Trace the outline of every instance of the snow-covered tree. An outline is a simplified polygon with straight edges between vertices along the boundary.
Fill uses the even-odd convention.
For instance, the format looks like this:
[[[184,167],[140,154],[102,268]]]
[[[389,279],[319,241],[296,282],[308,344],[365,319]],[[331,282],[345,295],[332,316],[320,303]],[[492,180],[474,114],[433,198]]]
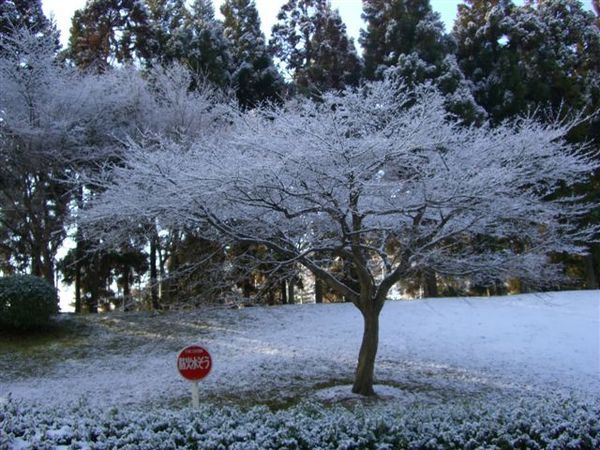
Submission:
[[[3,37],[0,42],[4,50],[0,58],[0,199],[0,250],[3,272],[28,271],[54,282],[58,250],[63,243],[67,232],[66,221],[80,207],[89,191],[74,189],[66,181],[109,160],[117,160],[124,149],[123,142],[127,139],[138,139],[141,131],[150,129],[163,130],[173,120],[157,116],[156,98],[160,91],[154,89],[151,96],[146,82],[137,70],[130,68],[115,69],[100,75],[81,72],[57,61],[54,38],[42,39],[40,33],[25,28]],[[78,254],[74,259],[77,263],[81,262],[82,255]],[[189,121],[194,126],[198,119]],[[180,114],[180,121],[187,117]],[[180,132],[189,132],[183,127]],[[176,95],[173,89],[170,95]]]
[[[410,55],[415,53],[427,64],[431,65],[436,61],[443,59],[448,50],[448,40],[444,33],[443,25],[438,14],[433,12],[429,0],[364,0],[362,16],[367,25],[366,30],[361,30],[360,42],[364,49],[365,75],[367,79],[382,79],[387,68],[396,65],[400,55]]]
[[[100,72],[105,71],[111,64],[129,62],[135,59],[142,60],[149,58],[150,31],[148,24],[148,12],[146,7],[142,2],[135,0],[87,0],[85,6],[73,15],[69,44],[66,55],[80,67],[93,69]]]
[[[232,48],[233,66],[232,83],[235,89],[238,101],[242,107],[253,107],[263,102],[278,100],[282,95],[284,83],[274,64],[266,44],[264,35],[260,28],[260,21],[254,0],[226,0],[221,7],[221,11],[224,17],[224,35],[229,39]]]
[[[215,18],[215,13],[211,0],[195,0],[191,5],[188,17],[185,23],[182,39],[181,62],[191,70],[197,76],[204,78],[218,86],[223,87],[227,86],[231,80],[231,70],[232,58],[230,45],[223,32],[223,24]]]
[[[486,114],[475,101],[471,92],[471,84],[464,77],[453,54],[454,43],[451,37],[446,34],[439,14],[432,10],[429,0],[364,0],[363,18],[367,24],[366,30],[361,30],[360,42],[364,49],[365,77],[373,81],[392,74],[400,78],[409,86],[432,83],[446,96],[447,109],[469,123],[482,120]]]
[[[28,269],[34,275],[43,277],[54,285],[54,257],[64,238],[63,224],[68,212],[68,188],[55,180],[63,175],[62,162],[64,155],[63,140],[70,123],[63,113],[69,107],[67,97],[70,91],[69,74],[55,63],[55,42],[51,39],[41,39],[37,32],[24,28],[13,33],[0,36],[1,55],[0,60],[0,246],[2,269],[9,272],[13,270],[22,271]],[[53,95],[53,89],[67,94]]]
[[[125,100],[135,96],[135,89],[124,77],[100,78],[82,74],[57,62],[54,38],[41,39],[38,32],[23,29],[15,34],[2,37],[3,54],[0,58],[0,163],[0,226],[5,265],[17,270],[29,270],[53,283],[56,252],[65,238],[65,221],[69,214],[70,188],[64,181],[69,172],[84,161],[102,158],[95,143],[104,136],[104,145],[111,143],[105,150],[112,154],[116,137],[124,138],[135,130],[134,120],[131,129],[124,130],[124,118],[135,118],[134,111]]]
[[[123,163],[112,167],[94,181],[105,190],[93,202],[84,219],[90,229],[116,238],[134,224],[157,219],[163,227],[202,226],[206,238],[231,240],[246,244],[261,245],[278,255],[277,264],[301,264],[320,278],[326,285],[354,303],[364,317],[364,335],[358,359],[353,392],[372,396],[380,314],[391,286],[428,267],[439,273],[478,279],[515,274],[536,282],[551,282],[555,273],[547,255],[555,251],[580,252],[579,242],[588,239],[594,230],[577,228],[573,220],[588,209],[576,199],[546,200],[558,187],[585,179],[595,165],[579,149],[565,142],[566,124],[543,125],[526,118],[494,128],[462,127],[445,114],[443,97],[430,88],[409,92],[386,80],[338,95],[327,94],[318,102],[300,99],[279,107],[230,114],[230,122],[213,128],[213,134],[184,146],[165,138],[152,148],[133,145]],[[507,243],[516,238],[525,246],[493,248],[472,245],[478,238],[490,236]],[[342,274],[331,270],[334,261],[350,266]]]
[[[341,90],[349,86],[357,86],[360,80],[362,67],[354,45],[353,39],[348,37],[345,25],[342,20],[338,10],[334,10],[329,7],[324,9],[318,23],[312,41],[314,63],[307,68],[305,78],[300,84],[311,85],[322,92],[329,89]]]
[[[55,26],[44,14],[40,0],[2,0],[0,3],[0,35],[9,36],[23,29],[26,29],[39,34],[40,39],[53,39],[58,48],[58,32]]]
[[[496,123],[519,114],[535,111],[541,118],[557,116],[567,117],[575,112],[582,112],[592,117],[569,134],[572,140],[600,142],[600,117],[596,114],[600,107],[600,30],[596,17],[577,0],[532,0],[519,7],[509,0],[469,0],[459,6],[459,13],[454,32],[458,46],[457,60],[465,75],[473,83],[473,92],[477,101],[487,112],[491,120]],[[597,287],[600,279],[600,247],[591,242],[592,256],[572,261],[571,271],[580,274],[588,287]],[[599,173],[592,181],[577,188],[581,192],[585,191],[593,198],[598,199]],[[598,213],[589,216],[586,220],[598,223]]]
[[[148,26],[151,37],[148,43],[149,61],[150,65],[158,64],[167,65],[183,59],[183,53],[184,48],[183,44],[184,30],[185,23],[189,20],[189,13],[185,5],[184,0],[146,0],[148,12]]]
[[[283,64],[297,85],[307,92],[318,93],[332,89],[339,90],[358,83],[361,67],[352,39],[348,38],[345,26],[338,12],[333,10],[329,0],[290,0],[281,7],[278,17],[278,21],[273,27],[270,45],[273,53]]]

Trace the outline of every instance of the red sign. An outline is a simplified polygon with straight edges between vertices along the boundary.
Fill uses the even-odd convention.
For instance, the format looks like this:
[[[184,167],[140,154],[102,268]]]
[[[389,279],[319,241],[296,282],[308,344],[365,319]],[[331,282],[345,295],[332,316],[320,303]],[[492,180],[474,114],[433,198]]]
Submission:
[[[212,360],[208,351],[202,347],[195,345],[184,348],[179,354],[177,360],[177,367],[181,375],[188,380],[195,381],[199,380],[207,376],[211,369],[212,365]]]

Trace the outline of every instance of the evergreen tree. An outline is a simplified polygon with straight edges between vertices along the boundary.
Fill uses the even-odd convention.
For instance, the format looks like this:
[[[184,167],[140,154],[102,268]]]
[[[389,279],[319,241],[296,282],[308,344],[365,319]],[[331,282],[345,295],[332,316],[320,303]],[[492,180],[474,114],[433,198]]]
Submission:
[[[265,101],[272,101],[280,98],[284,87],[283,81],[275,66],[267,48],[264,35],[260,28],[260,21],[254,0],[226,0],[221,7],[221,11],[224,17],[224,32],[232,47],[233,66],[232,83],[235,88],[238,101],[242,107],[253,107]]]
[[[331,89],[339,90],[349,85],[356,85],[360,75],[360,63],[352,39],[348,38],[345,27],[338,12],[332,10],[329,0],[290,0],[282,6],[278,16],[278,22],[273,28],[270,44],[273,54],[283,63],[298,86],[302,89],[314,92],[321,92]]]
[[[33,32],[43,32],[50,27],[50,22],[46,17],[43,12],[41,4],[41,0],[0,0],[0,33],[4,35],[8,34],[12,34],[15,29],[27,28]]]
[[[196,0],[192,3],[190,11],[186,18],[180,44],[182,61],[194,74],[203,77],[217,86],[224,87],[230,83],[231,79],[230,73],[231,67],[231,52],[230,45],[224,35],[222,23],[216,19],[211,0]]]
[[[28,270],[33,275],[45,278],[53,286],[55,256],[65,237],[64,224],[68,215],[70,189],[62,181],[65,175],[64,158],[70,137],[69,121],[65,112],[70,101],[60,94],[69,88],[69,70],[56,64],[56,48],[55,41],[25,27],[0,36],[0,156],[0,267],[4,273],[21,272]]]
[[[514,22],[515,6],[511,0],[465,0],[465,3],[458,6],[458,15],[453,32],[457,45],[457,57],[462,72],[473,83],[474,89],[473,93],[476,100],[496,122],[511,117],[524,110],[524,68],[520,65],[517,49],[507,40],[514,30]]]
[[[85,68],[93,68],[101,73],[114,62],[128,62],[136,59],[145,60],[149,57],[150,31],[148,24],[148,11],[142,2],[135,0],[87,0],[86,4],[83,9],[76,11],[72,19],[71,33],[67,55],[71,59],[79,66]]]
[[[432,11],[429,0],[364,0],[362,17],[367,25],[366,30],[361,30],[360,42],[364,50],[363,58],[365,67],[364,72],[366,78],[371,80],[382,78],[386,69],[397,64],[400,55],[409,55],[416,52],[420,58],[427,64],[433,64],[443,59],[448,51],[448,41],[444,34],[443,25],[438,14]]]
[[[600,29],[593,13],[585,10],[578,0],[531,0],[521,7],[508,0],[468,0],[459,7],[459,15],[454,30],[458,47],[459,64],[466,76],[473,82],[475,99],[485,108],[493,122],[498,123],[519,114],[536,113],[543,120],[580,113],[594,115],[600,108]],[[600,248],[595,244],[590,244],[591,256],[575,259],[562,258],[569,266],[569,272],[585,279],[586,286],[597,287],[600,279]],[[592,119],[574,129],[569,136],[572,141],[590,141],[596,144],[600,143],[600,119],[596,114]],[[577,187],[576,192],[598,202],[600,174],[596,173],[589,183]],[[597,210],[586,217],[583,222],[600,223],[600,216]],[[574,192],[570,190],[559,193],[568,196]]]
[[[189,13],[185,6],[184,0],[146,0],[148,11],[148,20],[150,31],[152,37],[149,43],[150,61],[151,64],[155,62],[162,65],[166,65],[176,61],[181,61],[184,55],[183,53],[184,47],[182,42],[184,34],[185,21],[189,21]]]
[[[40,0],[0,0],[0,37],[13,35],[20,30],[27,29],[32,33],[39,35],[40,39],[53,41],[57,50],[59,46],[59,34],[55,25],[44,15]],[[4,44],[0,43],[0,53],[2,50]]]
[[[595,112],[600,105],[600,32],[593,13],[585,10],[578,0],[532,0],[528,5],[516,10],[514,31],[508,37],[508,45],[512,46],[519,55],[519,63],[525,67],[526,97],[525,101],[529,105],[549,103],[553,110],[559,109],[561,105],[576,110],[586,110],[590,113]]]
[[[433,83],[446,97],[446,108],[469,123],[481,120],[485,114],[475,101],[471,93],[471,86],[462,73],[453,54],[455,45],[451,37],[446,34],[439,14],[432,10],[429,0],[365,0],[363,4],[363,18],[367,24],[366,30],[361,30],[360,41],[364,49],[364,74],[367,79],[380,79],[387,75],[396,76],[409,86],[427,83]]]
[[[338,11],[330,8],[324,8],[319,24],[316,28],[312,41],[315,63],[307,67],[305,84],[312,84],[322,91],[329,89],[341,90],[348,86],[357,86],[360,80],[361,70],[361,63],[356,52],[353,40],[348,37],[345,26]]]

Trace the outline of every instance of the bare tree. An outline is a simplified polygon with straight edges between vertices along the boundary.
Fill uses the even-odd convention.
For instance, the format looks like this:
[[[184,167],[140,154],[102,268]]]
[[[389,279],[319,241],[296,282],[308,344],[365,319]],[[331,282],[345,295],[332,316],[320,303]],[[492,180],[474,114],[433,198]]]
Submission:
[[[94,200],[83,221],[108,237],[144,220],[157,219],[165,228],[196,224],[219,238],[260,245],[278,255],[277,264],[302,264],[330,288],[354,303],[364,317],[364,331],[352,391],[373,396],[374,367],[378,345],[379,315],[392,285],[430,268],[443,275],[466,276],[479,280],[516,274],[533,282],[549,282],[560,273],[548,260],[549,252],[583,252],[578,243],[588,240],[596,230],[576,228],[574,219],[589,209],[576,198],[553,200],[549,197],[557,187],[586,179],[595,165],[580,149],[563,140],[570,124],[542,125],[526,118],[494,128],[463,127],[444,114],[443,97],[428,87],[410,93],[389,80],[364,86],[359,90],[327,95],[318,103],[300,99],[279,108],[230,113],[230,122],[214,128],[214,133],[184,145],[165,138],[151,148],[132,145],[124,164],[112,167],[94,181],[104,192]],[[505,243],[517,238],[519,247],[473,245],[484,236]],[[349,270],[335,271],[330,268],[341,265]]]

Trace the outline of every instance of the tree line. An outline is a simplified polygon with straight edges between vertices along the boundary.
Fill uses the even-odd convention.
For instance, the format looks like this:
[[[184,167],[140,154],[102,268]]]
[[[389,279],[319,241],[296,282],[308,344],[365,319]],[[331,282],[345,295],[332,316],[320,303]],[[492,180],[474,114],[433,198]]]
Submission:
[[[165,146],[165,136],[183,152],[197,139],[214,139],[210,129],[223,129],[234,120],[229,103],[244,111],[262,111],[263,105],[287,105],[291,98],[326,105],[329,93],[358,88],[366,83],[394,79],[411,89],[434,88],[441,93],[442,108],[466,129],[500,127],[513,119],[527,115],[547,124],[576,121],[566,136],[569,143],[587,143],[587,154],[596,155],[599,140],[600,68],[600,24],[596,15],[574,0],[533,0],[520,7],[508,0],[462,2],[453,30],[448,34],[428,0],[364,0],[360,56],[340,16],[327,0],[290,0],[282,6],[268,42],[263,34],[253,0],[226,0],[220,9],[224,19],[217,20],[211,1],[153,0],[91,0],[73,16],[68,48],[60,49],[56,27],[42,13],[40,0],[2,1],[0,9],[0,270],[6,274],[27,271],[56,283],[56,273],[75,287],[75,310],[94,311],[103,304],[131,304],[135,291],[153,308],[183,298],[194,299],[227,295],[235,285],[243,296],[257,296],[268,302],[294,302],[294,289],[307,282],[299,265],[286,264],[286,255],[251,239],[216,238],[193,220],[147,217],[143,222],[132,208],[130,223],[114,224],[113,239],[81,229],[78,219],[81,211],[108,188],[98,174],[106,174],[103,168],[122,165],[137,146],[153,149]],[[467,270],[463,277],[431,259],[402,279],[404,289],[421,290],[427,295],[506,290],[509,280],[515,289],[526,289],[525,278],[507,270],[494,279],[479,280]],[[567,277],[555,277],[556,286],[597,288],[600,274],[600,247],[587,242],[588,253],[553,249],[551,259],[564,264]],[[576,184],[564,182],[545,199],[550,202],[559,199],[599,200],[600,173],[596,170]],[[461,245],[525,255],[529,240],[506,239],[482,232]],[[360,279],[356,266],[349,258],[331,257],[327,268],[350,287]],[[314,270],[317,301],[353,297],[333,288]],[[598,209],[572,216],[582,231],[599,223]],[[74,246],[64,255],[58,255],[69,234]],[[400,241],[384,240],[390,251]],[[177,170],[165,161],[164,170]],[[153,195],[150,182],[145,195]]]

